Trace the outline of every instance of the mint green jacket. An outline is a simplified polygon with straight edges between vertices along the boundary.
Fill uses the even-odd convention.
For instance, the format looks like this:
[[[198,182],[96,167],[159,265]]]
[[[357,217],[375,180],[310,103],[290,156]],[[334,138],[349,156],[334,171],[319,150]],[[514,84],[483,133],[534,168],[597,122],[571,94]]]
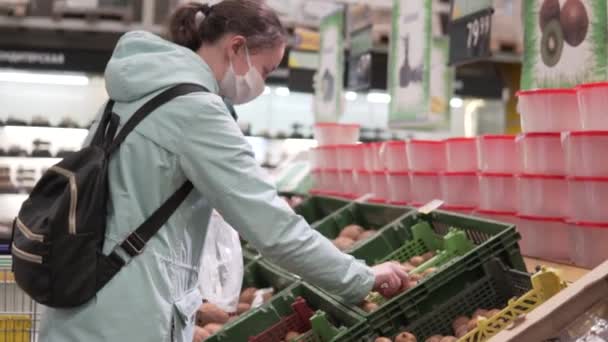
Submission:
[[[194,182],[195,190],[161,230],[150,242],[142,254],[129,262],[93,300],[79,308],[66,310],[47,309],[43,316],[40,337],[42,342],[138,342],[172,341],[191,342],[195,313],[202,300],[197,285],[198,271],[208,223],[213,208],[266,258],[310,282],[353,302],[361,301],[372,288],[374,280],[371,270],[362,263],[338,251],[328,240],[312,229],[278,197],[275,187],[264,175],[254,158],[252,150],[220,97],[218,85],[208,65],[195,53],[149,33],[132,31],[121,38],[105,73],[107,93],[117,102],[114,108],[123,125],[136,109],[166,88],[181,83],[195,83],[206,87],[212,93],[196,93],[181,97],[165,105],[146,119],[130,134],[117,153],[113,155],[109,166],[110,200],[104,251],[106,255],[187,180]]]

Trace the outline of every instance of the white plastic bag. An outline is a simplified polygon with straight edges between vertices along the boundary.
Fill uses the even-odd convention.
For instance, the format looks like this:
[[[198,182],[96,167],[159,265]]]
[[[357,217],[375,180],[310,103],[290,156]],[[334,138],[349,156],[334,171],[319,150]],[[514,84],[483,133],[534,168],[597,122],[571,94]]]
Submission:
[[[236,312],[242,285],[244,271],[242,251],[238,233],[214,210],[210,220],[201,260],[201,267],[199,275],[199,286],[204,300],[216,305],[223,310],[230,313]]]

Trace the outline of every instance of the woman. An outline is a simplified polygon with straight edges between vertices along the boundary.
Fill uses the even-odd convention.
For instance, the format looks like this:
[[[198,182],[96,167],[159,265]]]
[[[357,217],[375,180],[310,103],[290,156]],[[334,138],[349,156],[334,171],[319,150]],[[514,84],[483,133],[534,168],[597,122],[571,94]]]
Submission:
[[[359,302],[374,288],[389,296],[397,293],[408,276],[398,264],[387,263],[372,269],[339,251],[326,239],[314,231],[279,198],[273,185],[264,178],[250,148],[220,96],[225,97],[235,104],[242,104],[252,100],[263,92],[265,79],[279,65],[285,51],[286,33],[275,14],[259,0],[226,0],[212,7],[191,3],[177,10],[170,23],[171,42],[145,32],[131,32],[121,38],[105,73],[107,92],[117,103],[114,108],[124,124],[136,109],[163,90],[179,83],[201,84],[211,92],[183,96],[162,107],[147,118],[132,132],[112,159],[109,168],[111,200],[109,206],[104,253],[109,253],[187,179],[194,183],[195,190],[147,246],[142,255],[127,260],[128,264],[87,304],[72,310],[48,310],[43,320],[40,340],[45,342],[152,341],[191,341],[195,313],[202,300],[196,285],[204,239],[212,208],[221,213],[225,220],[268,259],[353,303]]]

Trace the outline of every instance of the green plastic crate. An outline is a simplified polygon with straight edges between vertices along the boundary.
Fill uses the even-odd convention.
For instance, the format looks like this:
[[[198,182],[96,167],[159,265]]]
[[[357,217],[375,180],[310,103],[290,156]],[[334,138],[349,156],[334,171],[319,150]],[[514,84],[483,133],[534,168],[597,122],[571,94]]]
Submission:
[[[421,294],[418,302],[412,310],[418,310],[418,318],[406,325],[396,326],[384,332],[381,336],[393,337],[402,331],[408,331],[414,334],[419,341],[425,341],[428,337],[438,334],[447,336],[456,334],[452,329],[452,322],[458,317],[464,315],[471,317],[477,309],[502,309],[508,306],[510,299],[520,297],[532,289],[531,275],[525,272],[507,268],[497,258],[484,265],[485,275],[467,284],[466,288],[440,304],[434,299],[432,293]],[[378,337],[378,334],[371,334],[362,338],[365,339]]]
[[[353,202],[349,205],[333,214],[317,224],[315,229],[329,239],[335,239],[346,226],[353,224],[359,225],[365,229],[373,229],[379,231],[388,225],[396,223],[413,210],[407,207],[394,206],[379,204]],[[352,248],[355,249],[363,243],[363,241],[355,244]]]
[[[258,335],[279,322],[284,318],[294,314],[291,305],[296,299],[300,297],[306,300],[307,304],[314,310],[321,310],[326,313],[331,324],[336,327],[342,327],[341,334],[331,340],[321,342],[332,342],[338,339],[342,335],[348,332],[349,328],[365,324],[364,319],[321,291],[313,287],[303,283],[298,283],[282,291],[269,302],[257,309],[242,315],[240,319],[232,323],[223,330],[206,341],[218,342],[223,341],[247,341],[249,337]]]
[[[307,199],[298,206],[294,208],[295,212],[300,215],[312,226],[313,226],[335,212],[347,206],[350,202],[347,200],[330,197],[313,196]]]
[[[421,281],[418,286],[387,301],[376,312],[368,313],[355,306],[351,307],[352,310],[364,316],[372,329],[382,334],[391,332],[396,328],[407,324],[420,316],[420,312],[430,311],[432,307],[448,300],[466,288],[468,284],[485,276],[484,264],[496,257],[500,258],[508,267],[522,271],[526,270],[518,245],[520,238],[513,225],[500,223],[446,212],[437,211],[427,215],[413,213],[403,218],[398,222],[384,229],[377,235],[350,253],[370,265],[374,265],[384,261],[392,255],[404,261],[416,255],[422,254],[437,247],[432,241],[413,241],[411,227],[422,221],[430,223],[438,237],[446,235],[452,226],[464,230],[469,240],[476,244],[476,248],[463,256],[452,260],[437,271]],[[366,331],[355,331],[340,341],[360,341]],[[423,310],[418,306],[422,299],[431,293],[432,302],[424,302],[430,305]]]

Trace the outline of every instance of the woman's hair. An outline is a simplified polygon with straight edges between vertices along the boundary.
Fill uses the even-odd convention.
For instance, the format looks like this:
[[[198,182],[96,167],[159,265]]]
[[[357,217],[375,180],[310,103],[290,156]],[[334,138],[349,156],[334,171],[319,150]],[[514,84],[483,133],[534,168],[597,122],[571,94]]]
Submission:
[[[286,31],[275,12],[262,0],[225,0],[212,6],[193,2],[180,6],[171,17],[169,25],[169,31],[170,39],[175,43],[195,51],[199,49],[203,43],[214,43],[227,33],[232,33],[244,36],[247,41],[247,45],[250,50],[256,50],[275,47],[286,42]]]

